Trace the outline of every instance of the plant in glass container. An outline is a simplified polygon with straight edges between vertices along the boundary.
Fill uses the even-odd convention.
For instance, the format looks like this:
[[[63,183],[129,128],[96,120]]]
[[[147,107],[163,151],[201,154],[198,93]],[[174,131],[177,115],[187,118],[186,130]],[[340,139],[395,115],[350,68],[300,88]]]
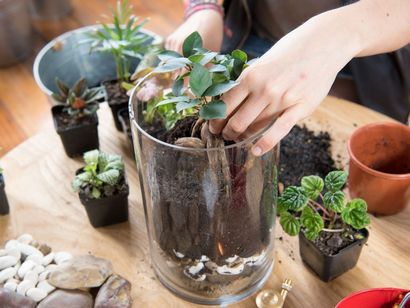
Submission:
[[[152,240],[150,244],[154,270],[163,284],[178,295],[194,302],[205,304],[222,304],[235,302],[251,294],[261,286],[270,274],[273,262],[273,239],[277,180],[277,148],[260,157],[254,157],[249,149],[261,133],[237,144],[225,142],[220,136],[212,135],[208,129],[208,120],[226,117],[226,108],[222,95],[237,84],[237,78],[248,65],[246,53],[238,50],[224,55],[204,49],[200,35],[195,31],[183,43],[183,55],[169,50],[159,53],[160,64],[151,73],[140,80],[132,95],[131,123],[148,230]],[[167,73],[169,82],[159,82]]]
[[[127,0],[117,0],[116,10],[112,10],[112,25],[101,23],[102,28],[90,34],[92,42],[90,51],[98,51],[112,54],[115,63],[117,79],[113,80],[107,80],[102,83],[106,90],[108,103],[112,111],[116,128],[121,131],[122,128],[117,115],[118,111],[128,105],[128,97],[124,88],[122,88],[121,83],[129,81],[130,75],[130,59],[137,58],[141,59],[144,55],[151,47],[149,43],[152,39],[149,35],[140,31],[147,20],[138,21],[140,20],[132,14],[133,6],[129,5]]]
[[[3,174],[3,170],[0,166],[0,215],[5,215],[9,213],[9,206],[8,201],[5,190],[5,182]]]
[[[96,112],[99,107],[98,100],[104,96],[100,89],[88,89],[86,80],[82,78],[75,83],[71,89],[60,80],[56,78],[56,84],[59,90],[58,94],[53,92],[52,97],[61,104],[51,107],[52,114],[56,131],[60,135],[65,151],[69,157],[80,155],[89,150],[94,149],[99,147],[98,132],[98,117]]]
[[[107,154],[98,150],[92,150],[84,154],[84,159],[86,166],[78,170],[72,184],[74,191],[78,192],[81,203],[84,205],[91,224],[95,227],[105,226],[129,220],[128,219],[128,203],[129,187],[127,182],[122,158],[118,155]]]
[[[361,199],[352,199],[348,203],[342,189],[347,179],[347,173],[343,171],[332,171],[323,179],[314,175],[302,177],[301,186],[290,186],[286,188],[278,199],[278,211],[280,218],[280,223],[284,231],[291,236],[299,235],[300,253],[303,261],[324,281],[332,280],[355,266],[360,255],[362,247],[366,242],[369,234],[365,228],[370,224],[370,218],[367,212],[367,203]]]

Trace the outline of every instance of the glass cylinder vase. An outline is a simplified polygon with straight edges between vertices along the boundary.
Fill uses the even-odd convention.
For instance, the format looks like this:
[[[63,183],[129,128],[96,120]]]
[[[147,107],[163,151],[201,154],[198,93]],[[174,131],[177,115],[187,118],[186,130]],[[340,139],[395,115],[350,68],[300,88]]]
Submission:
[[[143,119],[141,105],[133,92],[130,102],[130,115],[137,166],[150,246],[153,267],[160,281],[175,294],[189,301],[201,304],[228,304],[241,300],[257,291],[268,278],[273,268],[274,256],[273,250],[276,209],[278,149],[277,147],[260,157],[253,156],[250,151],[251,147],[260,134],[239,143],[217,148],[190,148],[178,146],[161,141],[149,134]]]

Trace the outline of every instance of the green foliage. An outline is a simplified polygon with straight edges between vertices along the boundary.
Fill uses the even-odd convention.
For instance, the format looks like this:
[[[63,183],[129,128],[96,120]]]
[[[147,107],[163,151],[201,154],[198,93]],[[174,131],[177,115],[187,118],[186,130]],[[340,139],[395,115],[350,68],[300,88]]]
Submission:
[[[133,7],[129,5],[127,0],[118,0],[117,3],[116,9],[112,11],[112,25],[101,23],[102,29],[99,29],[90,35],[92,44],[91,45],[91,51],[95,50],[112,54],[114,58],[116,67],[117,78],[122,81],[127,81],[130,76],[129,67],[131,58],[142,58],[145,53],[151,48],[148,43],[150,37],[140,31],[146,22],[145,20],[141,21],[136,17],[132,15]]]
[[[186,38],[183,44],[183,51],[182,55],[173,51],[166,50],[159,53],[158,57],[161,61],[154,71],[156,73],[163,73],[179,71],[172,88],[172,92],[166,94],[156,106],[158,107],[170,104],[176,105],[175,111],[183,117],[197,114],[202,118],[206,120],[226,118],[226,105],[221,96],[225,93],[233,88],[238,84],[236,80],[242,72],[247,66],[247,55],[243,51],[235,50],[230,54],[222,55],[204,48],[202,40],[198,32],[194,32]],[[184,84],[189,85],[184,89]]]
[[[341,190],[346,182],[347,178],[347,173],[343,171],[332,171],[326,176],[324,181],[319,177],[314,175],[303,177],[301,181],[301,186],[291,186],[286,188],[278,199],[278,213],[280,217],[280,222],[285,232],[291,235],[296,235],[302,230],[307,239],[313,240],[319,236],[320,232],[332,229],[336,221],[342,222],[343,226],[340,232],[345,230],[349,226],[357,230],[364,228],[369,225],[370,219],[367,213],[367,205],[365,201],[361,199],[354,199],[346,204],[346,199],[344,194]],[[328,190],[322,195],[324,189]]]
[[[98,100],[104,97],[104,93],[102,92],[100,88],[91,89],[87,88],[87,81],[83,78],[79,79],[73,86],[71,89],[56,77],[56,84],[59,90],[59,93],[52,93],[52,97],[66,107],[64,109],[70,116],[77,117],[81,117],[87,115],[94,114],[98,110],[99,106]]]
[[[91,191],[91,197],[97,199],[101,197],[102,193],[102,189],[105,184],[113,187],[118,184],[121,178],[124,174],[124,165],[122,159],[119,155],[115,155],[107,154],[98,150],[91,150],[93,151],[86,152],[83,157],[86,164],[82,172],[75,176],[74,180],[72,182],[72,187],[74,191],[78,191],[82,188],[90,187]]]
[[[4,170],[1,166],[0,169],[0,174],[2,174]]]
[[[309,199],[306,195],[306,193],[302,187],[291,186],[286,188],[282,194],[278,199],[278,204],[279,204],[288,210],[297,211],[301,211],[307,204]]]

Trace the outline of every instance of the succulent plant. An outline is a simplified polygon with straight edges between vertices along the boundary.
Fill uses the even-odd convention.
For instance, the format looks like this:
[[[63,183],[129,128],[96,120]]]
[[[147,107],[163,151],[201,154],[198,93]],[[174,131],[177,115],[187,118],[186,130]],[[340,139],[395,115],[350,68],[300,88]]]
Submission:
[[[59,90],[59,93],[53,93],[52,96],[55,100],[59,102],[66,107],[64,109],[70,116],[77,117],[81,117],[87,115],[93,114],[97,111],[99,107],[98,100],[104,97],[104,95],[99,88],[93,89],[87,88],[87,84],[86,79],[82,78],[77,81],[72,88],[70,88],[60,80],[56,77],[56,84]]]
[[[323,179],[314,175],[302,177],[301,186],[290,186],[286,188],[278,199],[278,211],[280,218],[280,223],[284,231],[292,236],[299,234],[302,231],[308,240],[313,240],[318,237],[320,232],[343,232],[350,226],[357,230],[363,229],[370,224],[370,218],[367,212],[367,203],[362,199],[353,199],[347,202],[342,189],[346,182],[347,178],[347,173],[343,171],[332,171]],[[334,229],[334,225],[338,220],[342,222],[343,226],[338,229]],[[321,193],[326,189],[324,195]]]
[[[83,157],[86,164],[81,173],[77,174],[72,182],[72,189],[77,192],[82,188],[89,186],[92,198],[99,199],[102,195],[103,187],[107,185],[113,187],[118,184],[121,178],[124,174],[124,163],[120,155],[107,154],[98,150],[91,150],[93,151],[86,152]]]

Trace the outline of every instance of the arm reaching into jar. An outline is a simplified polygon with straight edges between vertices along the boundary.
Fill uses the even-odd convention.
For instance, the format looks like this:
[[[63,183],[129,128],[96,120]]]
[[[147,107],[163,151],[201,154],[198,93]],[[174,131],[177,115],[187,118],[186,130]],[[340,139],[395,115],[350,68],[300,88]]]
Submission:
[[[241,74],[239,85],[225,94],[223,98],[227,105],[227,120],[211,120],[210,127],[211,133],[220,134],[227,140],[240,140],[254,133],[276,119],[272,126],[252,148],[253,154],[259,156],[271,149],[285,136],[298,121],[310,115],[327,95],[338,73],[352,58],[388,52],[398,49],[410,42],[410,0],[363,0],[356,3],[323,13],[314,17],[284,37],[265,54]],[[197,30],[205,37],[204,41],[208,42],[207,35],[214,35],[213,31],[201,33],[197,28],[190,28],[189,32]],[[193,19],[199,12],[191,16]]]

